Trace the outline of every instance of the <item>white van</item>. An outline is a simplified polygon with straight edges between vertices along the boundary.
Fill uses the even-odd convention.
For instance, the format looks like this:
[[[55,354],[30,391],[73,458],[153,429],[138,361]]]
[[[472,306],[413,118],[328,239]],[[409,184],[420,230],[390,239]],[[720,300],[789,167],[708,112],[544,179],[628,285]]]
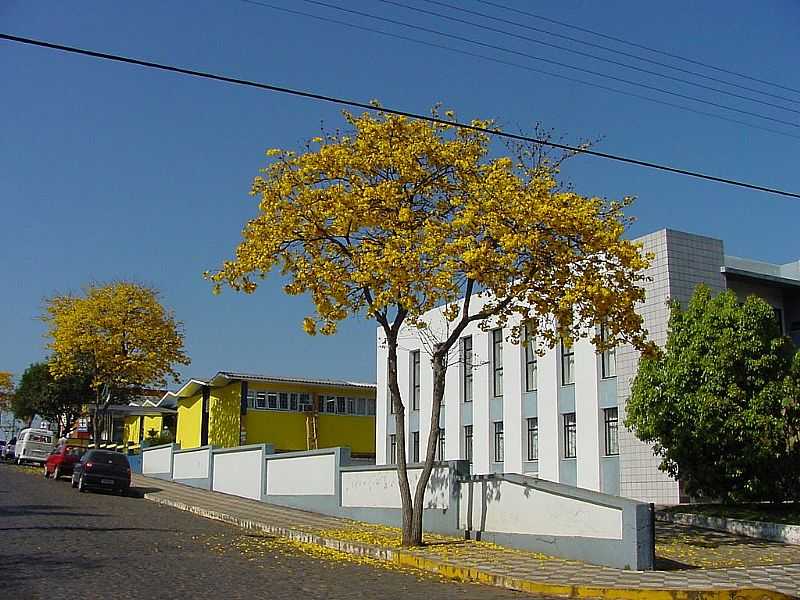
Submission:
[[[18,434],[15,449],[15,454],[17,463],[29,462],[44,463],[53,449],[55,441],[53,432],[48,430],[30,428],[21,430]]]

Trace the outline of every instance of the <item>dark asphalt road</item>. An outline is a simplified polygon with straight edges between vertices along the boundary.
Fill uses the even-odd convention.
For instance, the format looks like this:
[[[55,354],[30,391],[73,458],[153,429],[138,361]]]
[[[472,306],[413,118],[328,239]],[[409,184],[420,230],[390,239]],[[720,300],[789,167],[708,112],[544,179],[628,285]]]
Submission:
[[[23,599],[124,599],[212,598],[216,600],[265,598],[278,600],[367,599],[525,599],[526,595],[490,587],[442,582],[424,574],[311,557],[285,541],[267,538],[170,508],[162,507],[140,498],[127,498],[101,493],[82,494],[71,488],[68,479],[56,482],[9,465],[0,465],[0,597]]]

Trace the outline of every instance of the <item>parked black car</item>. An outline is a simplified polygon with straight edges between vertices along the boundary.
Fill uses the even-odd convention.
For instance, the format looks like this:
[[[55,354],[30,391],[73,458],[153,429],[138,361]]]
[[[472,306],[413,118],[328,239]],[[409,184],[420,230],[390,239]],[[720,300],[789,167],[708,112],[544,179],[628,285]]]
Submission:
[[[95,488],[111,490],[125,495],[130,491],[131,470],[126,456],[122,453],[105,450],[89,449],[74,466],[72,477],[72,487],[84,492],[89,488]]]

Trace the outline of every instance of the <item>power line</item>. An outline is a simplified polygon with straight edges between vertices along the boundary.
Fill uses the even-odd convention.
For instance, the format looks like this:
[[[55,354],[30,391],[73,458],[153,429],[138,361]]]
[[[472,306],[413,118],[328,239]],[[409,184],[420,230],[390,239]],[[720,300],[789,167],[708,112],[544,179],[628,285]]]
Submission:
[[[674,91],[584,68],[508,48],[437,30],[392,19],[353,9],[344,8],[318,0],[302,0],[307,3],[321,6],[342,12],[365,17],[440,36],[445,37],[507,53],[581,72],[643,88],[665,94],[731,111],[797,128],[800,128],[797,123],[730,106],[705,99],[701,99]]]
[[[730,117],[697,109],[684,105],[671,102],[589,81],[511,61],[421,39],[319,15],[275,5],[257,0],[239,0],[244,3],[324,22],[414,43],[492,62],[576,83],[622,95],[636,98],[688,112],[799,140],[800,136]]]
[[[725,73],[788,91],[800,94],[800,89],[790,87],[710,64],[673,53],[648,46],[586,28],[533,13],[488,0],[474,0],[477,2],[547,22],[586,33],[648,51],[696,65],[719,72]]]
[[[711,76],[707,74],[677,66],[618,49],[540,28],[465,8],[438,0],[422,0],[425,2],[459,11],[476,16],[489,19],[540,33],[557,38],[571,41],[579,44],[617,54],[640,61],[666,68],[712,81],[796,104],[800,102],[800,100],[775,94],[759,89]]]
[[[577,55],[654,76],[701,88],[707,90],[786,111],[800,114],[800,110],[790,108],[764,100],[695,82],[679,77],[666,74],[574,49],[494,27],[470,21],[438,12],[417,7],[393,0],[376,0],[382,3],[406,9],[412,11],[467,25],[488,31]],[[484,13],[460,9],[485,18],[498,20],[515,25],[512,21],[503,20]],[[435,2],[458,10],[459,7],[439,2]],[[423,0],[429,2],[433,0]],[[527,26],[517,25],[521,27]]]
[[[395,115],[482,133],[496,137],[537,144],[648,168],[728,185],[800,199],[800,193],[783,190],[737,180],[710,175],[666,165],[598,151],[523,135],[494,130],[470,124],[453,121],[430,115],[425,115],[322,94],[305,90],[296,89],[176,66],[91,50],[8,34],[0,33],[0,39],[22,44],[41,47],[64,52],[186,75],[211,80],[260,89],[377,112]]]

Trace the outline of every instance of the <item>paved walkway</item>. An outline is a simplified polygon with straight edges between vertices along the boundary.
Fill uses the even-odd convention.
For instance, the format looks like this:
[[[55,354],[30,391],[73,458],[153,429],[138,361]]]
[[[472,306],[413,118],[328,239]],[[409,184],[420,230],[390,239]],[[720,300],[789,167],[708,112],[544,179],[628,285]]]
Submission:
[[[411,550],[400,549],[396,529],[291,509],[135,475],[133,484],[145,490],[147,499],[248,528],[287,537],[303,543],[312,543],[343,551],[434,571],[450,578],[477,581],[525,591],[573,597],[626,598],[684,598],[692,596],[691,592],[736,591],[735,598],[798,598],[800,587],[800,562],[782,564],[773,558],[773,565],[707,569],[694,567],[681,560],[662,562],[669,570],[640,572],[628,571],[553,558],[536,553],[500,547],[493,544],[442,536],[425,536],[429,543],[425,548]],[[709,598],[735,597],[723,593],[703,595]]]

